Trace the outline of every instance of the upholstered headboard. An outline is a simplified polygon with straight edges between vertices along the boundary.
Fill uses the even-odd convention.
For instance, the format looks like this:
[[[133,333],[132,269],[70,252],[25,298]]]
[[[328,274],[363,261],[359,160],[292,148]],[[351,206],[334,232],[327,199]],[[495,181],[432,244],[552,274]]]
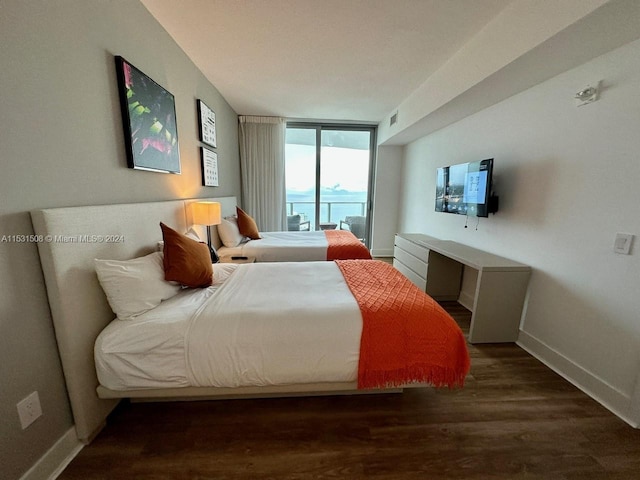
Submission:
[[[153,252],[162,236],[159,223],[163,222],[180,232],[192,227],[189,204],[199,199],[160,202],[46,209],[30,212],[35,232],[44,239],[38,245],[58,346],[78,438],[87,443],[99,430],[117,401],[99,399],[95,391],[98,385],[93,357],[94,342],[98,334],[114,317],[95,273],[93,260],[97,258],[122,260],[140,256]],[[236,197],[205,199],[221,202],[224,216],[235,213]],[[220,245],[216,230],[212,229],[213,243]]]

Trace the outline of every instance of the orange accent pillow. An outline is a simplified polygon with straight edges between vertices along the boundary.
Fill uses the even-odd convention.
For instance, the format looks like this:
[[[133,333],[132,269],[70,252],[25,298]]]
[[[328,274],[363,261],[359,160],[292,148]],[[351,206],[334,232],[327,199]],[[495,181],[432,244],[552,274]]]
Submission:
[[[212,282],[213,268],[209,249],[207,245],[189,238],[172,229],[161,222],[160,225],[164,242],[164,254],[163,263],[166,281],[174,281],[186,286],[194,288],[211,286]]]
[[[242,235],[254,240],[261,239],[255,220],[240,208],[236,206],[237,216],[237,220],[239,230]]]

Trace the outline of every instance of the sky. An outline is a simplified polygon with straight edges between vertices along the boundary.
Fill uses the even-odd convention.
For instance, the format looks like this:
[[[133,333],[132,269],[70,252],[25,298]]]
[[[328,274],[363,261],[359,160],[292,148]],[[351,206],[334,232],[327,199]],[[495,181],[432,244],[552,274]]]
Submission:
[[[343,189],[350,191],[366,191],[368,187],[369,150],[337,147],[322,147],[321,154],[322,161],[321,166],[321,187]],[[315,146],[292,144],[286,143],[286,175],[287,191],[307,191],[315,188]]]

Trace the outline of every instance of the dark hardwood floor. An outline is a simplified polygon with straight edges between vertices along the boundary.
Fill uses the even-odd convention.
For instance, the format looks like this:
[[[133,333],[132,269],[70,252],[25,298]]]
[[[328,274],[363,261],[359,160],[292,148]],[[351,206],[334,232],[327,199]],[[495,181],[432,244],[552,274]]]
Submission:
[[[633,429],[514,344],[471,345],[472,368],[463,390],[408,389],[402,394],[135,404],[124,403],[112,414],[105,429],[68,466],[59,479],[374,479],[378,480],[413,479],[479,479],[628,480],[640,478],[640,430]],[[453,302],[444,305],[464,329],[468,329],[470,313]]]

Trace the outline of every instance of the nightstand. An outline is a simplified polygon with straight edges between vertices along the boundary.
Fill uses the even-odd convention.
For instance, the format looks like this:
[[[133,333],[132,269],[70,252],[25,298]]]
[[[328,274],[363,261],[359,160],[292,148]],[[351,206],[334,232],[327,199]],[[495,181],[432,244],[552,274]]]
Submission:
[[[222,263],[233,263],[238,264],[255,263],[256,261],[256,257],[254,256],[243,256],[246,258],[232,258],[235,256],[231,256],[230,255],[226,256],[220,256],[219,258],[219,262]]]

